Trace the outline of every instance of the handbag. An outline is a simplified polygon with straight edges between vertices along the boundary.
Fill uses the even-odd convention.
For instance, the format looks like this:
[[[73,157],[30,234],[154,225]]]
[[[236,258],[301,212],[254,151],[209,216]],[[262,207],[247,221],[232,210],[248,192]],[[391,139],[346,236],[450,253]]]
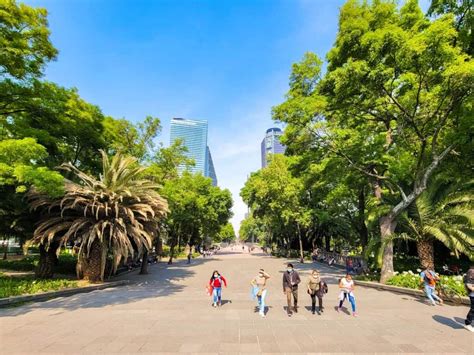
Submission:
[[[206,288],[206,293],[209,295],[207,296],[211,296],[213,292],[213,287],[211,285],[207,285]]]

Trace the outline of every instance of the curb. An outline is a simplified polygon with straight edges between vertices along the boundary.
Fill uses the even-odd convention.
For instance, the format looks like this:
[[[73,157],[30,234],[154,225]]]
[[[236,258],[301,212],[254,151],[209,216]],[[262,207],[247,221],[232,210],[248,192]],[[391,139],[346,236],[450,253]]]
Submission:
[[[416,297],[425,298],[425,293],[421,290],[411,289],[403,287],[388,285],[381,284],[376,282],[364,281],[360,281],[356,279],[354,281],[356,285],[372,288],[385,291],[389,291],[397,293],[406,294],[411,295]],[[470,299],[467,297],[460,297],[459,300],[461,302],[456,302],[449,299],[443,301],[456,304],[461,304],[470,305]]]
[[[62,297],[66,297],[81,293],[86,293],[97,290],[101,290],[107,288],[125,285],[129,283],[129,280],[122,280],[118,281],[114,281],[101,284],[82,287],[76,288],[70,288],[57,291],[53,291],[36,294],[29,295],[13,296],[6,298],[0,298],[0,308],[7,307],[18,303],[29,302],[35,302],[46,301],[53,298]]]

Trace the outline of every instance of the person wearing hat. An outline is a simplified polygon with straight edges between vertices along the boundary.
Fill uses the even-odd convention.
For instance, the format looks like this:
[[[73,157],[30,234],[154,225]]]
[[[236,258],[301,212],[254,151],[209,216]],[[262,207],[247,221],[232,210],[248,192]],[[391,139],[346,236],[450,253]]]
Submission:
[[[301,281],[299,274],[294,270],[293,265],[289,263],[286,270],[283,274],[283,291],[285,295],[286,293],[287,299],[287,312],[288,316],[292,316],[291,305],[291,301],[293,297],[294,308],[293,308],[295,313],[299,312],[297,311],[298,296],[298,285]]]

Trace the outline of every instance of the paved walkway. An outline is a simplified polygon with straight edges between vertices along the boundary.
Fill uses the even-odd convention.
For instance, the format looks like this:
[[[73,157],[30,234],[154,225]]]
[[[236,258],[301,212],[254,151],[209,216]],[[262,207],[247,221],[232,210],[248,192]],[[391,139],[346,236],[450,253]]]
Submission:
[[[461,324],[468,307],[447,306],[433,308],[413,297],[361,287],[356,289],[359,317],[355,318],[345,313],[337,313],[334,308],[337,302],[336,270],[318,265],[329,285],[329,292],[325,299],[326,311],[323,315],[313,315],[305,306],[310,306],[310,297],[300,288],[300,312],[288,318],[285,311],[286,300],[281,289],[282,272],[285,268],[285,260],[228,250],[210,259],[198,259],[188,266],[182,260],[171,266],[163,263],[150,267],[150,274],[143,276],[132,274],[122,276],[135,282],[128,286],[109,289],[7,309],[0,309],[0,353],[49,353],[259,353],[422,353],[474,353],[474,334],[465,330]],[[260,318],[250,297],[249,282],[261,266],[271,275],[267,300],[269,308],[266,319]],[[212,308],[210,299],[205,293],[205,285],[214,269],[218,269],[229,281],[229,287],[223,290],[224,305],[219,309]],[[313,264],[294,264],[304,280]]]

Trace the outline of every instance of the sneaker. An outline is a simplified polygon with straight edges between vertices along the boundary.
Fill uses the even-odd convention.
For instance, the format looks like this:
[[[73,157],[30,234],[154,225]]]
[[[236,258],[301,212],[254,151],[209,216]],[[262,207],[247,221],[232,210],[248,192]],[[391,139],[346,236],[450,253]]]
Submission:
[[[474,327],[471,325],[464,325],[464,328],[472,332],[474,332]]]
[[[265,313],[263,312],[259,312],[259,314],[261,317],[265,317]]]
[[[324,308],[320,308],[319,310],[322,314],[324,312]]]
[[[439,301],[439,305],[443,306],[444,304],[444,302],[441,298]]]
[[[298,311],[296,305],[294,308],[294,312],[297,313]]]
[[[357,317],[357,313],[355,312],[354,312],[351,314],[355,317]]]
[[[215,301],[213,304],[213,307],[217,307],[217,305]]]
[[[314,316],[315,312],[315,311],[313,310],[311,311]]]

